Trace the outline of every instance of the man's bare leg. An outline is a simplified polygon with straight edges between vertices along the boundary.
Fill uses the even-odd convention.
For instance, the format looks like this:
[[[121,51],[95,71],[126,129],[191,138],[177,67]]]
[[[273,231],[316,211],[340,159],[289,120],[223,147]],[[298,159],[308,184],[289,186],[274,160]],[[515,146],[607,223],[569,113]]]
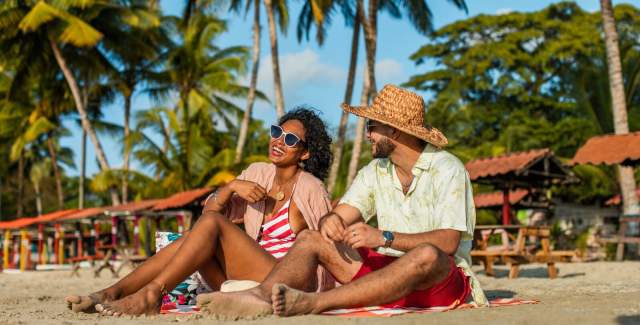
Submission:
[[[275,264],[275,259],[265,251],[239,228],[221,215],[217,213],[208,212],[200,218],[188,236],[179,247],[171,259],[171,263],[165,265],[160,272],[136,292],[122,299],[109,303],[96,305],[96,309],[106,314],[113,315],[127,314],[131,315],[152,314],[159,312],[159,305],[163,289],[168,291],[172,289],[189,275],[214,260],[216,261],[226,278],[243,279],[262,281]]]
[[[255,288],[235,293],[214,293],[209,296],[205,304],[198,300],[198,304],[206,311],[213,314],[230,318],[245,317],[253,317],[258,315],[253,311],[259,309],[267,303],[271,306],[271,290],[275,283],[285,283],[292,287],[302,290],[315,290],[317,265],[322,264],[340,282],[344,283],[350,281],[355,275],[362,265],[360,255],[354,250],[342,244],[334,244],[326,242],[318,232],[306,230],[298,234],[295,243],[284,258],[278,263],[264,280],[261,285]]]
[[[309,293],[293,289],[283,283],[275,284],[272,288],[272,303],[275,314],[282,316],[289,316],[314,313],[315,314],[332,309],[379,305],[395,301],[406,296],[415,290],[422,290],[427,289],[444,280],[448,275],[451,267],[448,256],[443,252],[434,246],[426,244],[410,251],[387,266],[345,285],[326,292],[314,293]]]

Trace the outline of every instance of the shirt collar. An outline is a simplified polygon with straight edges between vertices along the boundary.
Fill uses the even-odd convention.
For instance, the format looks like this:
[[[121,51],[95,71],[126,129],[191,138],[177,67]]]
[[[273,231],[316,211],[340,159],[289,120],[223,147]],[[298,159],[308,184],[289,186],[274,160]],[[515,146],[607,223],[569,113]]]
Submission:
[[[416,169],[419,169],[423,171],[427,171],[430,169],[433,159],[434,154],[439,150],[434,146],[430,144],[427,144],[424,149],[420,155],[413,168],[415,175]]]
[[[419,175],[421,172],[429,170],[432,164],[434,154],[440,149],[428,143],[426,145],[412,169],[413,175]],[[378,165],[381,171],[391,174],[393,167],[391,161],[387,158],[378,158]]]

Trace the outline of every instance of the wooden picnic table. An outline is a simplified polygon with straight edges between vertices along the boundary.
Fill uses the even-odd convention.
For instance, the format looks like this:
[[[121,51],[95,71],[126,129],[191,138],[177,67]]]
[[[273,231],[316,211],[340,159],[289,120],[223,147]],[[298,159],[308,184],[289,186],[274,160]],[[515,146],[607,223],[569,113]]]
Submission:
[[[493,265],[497,260],[501,260],[509,266],[509,278],[518,278],[519,270],[521,264],[535,263],[542,263],[547,264],[548,276],[552,279],[557,277],[557,270],[555,267],[555,262],[565,261],[576,255],[574,251],[555,251],[550,248],[550,226],[504,225],[491,225],[489,226],[477,226],[474,241],[475,246],[471,253],[472,258],[481,262],[484,266],[486,275],[494,276]],[[507,233],[508,237],[516,242],[513,246],[503,242],[502,247],[495,248],[488,245],[489,238],[496,233]],[[540,243],[534,245],[526,246],[526,238],[530,238]],[[517,231],[517,235],[508,234],[509,231]]]

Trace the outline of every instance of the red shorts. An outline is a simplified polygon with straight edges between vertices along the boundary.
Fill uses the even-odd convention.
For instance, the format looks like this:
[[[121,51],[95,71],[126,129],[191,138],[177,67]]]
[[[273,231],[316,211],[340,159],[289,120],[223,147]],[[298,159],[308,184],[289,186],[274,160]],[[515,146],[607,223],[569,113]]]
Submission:
[[[468,278],[460,268],[456,266],[452,257],[449,257],[451,267],[448,276],[442,281],[428,289],[422,290],[416,290],[403,298],[393,302],[383,305],[386,307],[410,307],[423,308],[440,306],[451,307],[455,307],[465,302],[471,291],[470,283]],[[371,249],[361,247],[358,251],[363,259],[363,265],[351,281],[353,281],[388,265],[397,259],[397,257],[382,255]]]

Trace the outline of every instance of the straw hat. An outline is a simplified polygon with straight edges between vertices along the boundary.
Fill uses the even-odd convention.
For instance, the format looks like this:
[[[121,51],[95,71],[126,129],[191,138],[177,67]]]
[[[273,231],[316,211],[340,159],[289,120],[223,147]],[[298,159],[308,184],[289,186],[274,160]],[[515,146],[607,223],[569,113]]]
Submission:
[[[422,97],[410,91],[391,85],[385,85],[383,89],[377,94],[371,106],[351,106],[344,103],[341,106],[344,110],[350,113],[386,124],[406,133],[426,141],[437,147],[442,148],[448,144],[448,140],[438,129],[428,126],[425,127],[424,114],[424,101]]]

